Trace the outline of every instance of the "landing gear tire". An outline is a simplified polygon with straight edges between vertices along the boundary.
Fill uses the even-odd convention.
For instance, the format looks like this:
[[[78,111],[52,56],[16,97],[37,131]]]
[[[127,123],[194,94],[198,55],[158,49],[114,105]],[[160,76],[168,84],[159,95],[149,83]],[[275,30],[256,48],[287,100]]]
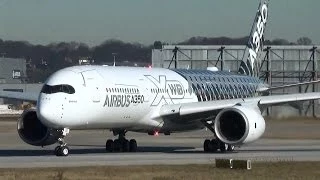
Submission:
[[[207,138],[204,142],[203,146],[204,152],[210,152],[211,148],[211,141],[208,139]]]
[[[66,146],[62,146],[60,149],[61,156],[68,156],[69,154],[69,148]]]
[[[228,145],[222,142],[219,143],[219,148],[222,153],[225,153],[227,151],[228,147]]]
[[[54,151],[55,155],[58,156],[68,156],[69,154],[69,148],[66,146],[57,146]]]
[[[113,151],[116,152],[120,152],[121,148],[121,144],[119,139],[115,139],[117,140],[114,140],[114,147]]]
[[[124,141],[123,139],[122,146],[122,152],[129,152],[130,148],[130,146],[129,141],[125,139]]]
[[[204,153],[205,152],[215,152],[219,150],[220,150],[221,153],[230,152],[234,151],[235,147],[236,146],[226,144],[217,139],[211,139],[213,140],[206,139],[203,144]]]
[[[54,153],[57,157],[58,155],[58,153],[60,149],[60,146],[58,146],[54,149]]]
[[[219,143],[217,139],[212,139],[211,142],[211,152],[216,152],[219,148]]]
[[[218,141],[215,139],[211,139],[213,140],[206,139],[204,142],[203,146],[204,150],[204,152],[215,152],[217,151],[219,147],[218,145]]]
[[[137,150],[137,141],[135,139],[131,139],[129,143],[129,151],[132,152],[136,152]]]
[[[131,139],[129,142],[127,139],[117,139],[113,141],[114,140],[108,139],[106,143],[106,151],[109,152],[136,152],[137,150],[137,143],[135,139]]]
[[[227,151],[231,152],[234,151],[235,147],[234,145],[228,145]]]
[[[108,139],[106,143],[106,151],[109,152],[113,152],[114,148],[114,141],[110,139]]]

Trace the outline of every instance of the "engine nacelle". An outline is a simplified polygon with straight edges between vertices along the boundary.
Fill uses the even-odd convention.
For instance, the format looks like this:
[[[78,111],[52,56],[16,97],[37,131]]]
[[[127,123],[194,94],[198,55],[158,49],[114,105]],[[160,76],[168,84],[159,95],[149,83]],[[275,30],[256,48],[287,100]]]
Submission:
[[[62,135],[62,131],[46,127],[46,126],[41,123],[37,116],[36,111],[35,109],[29,109],[24,111],[18,121],[17,127],[18,133],[21,139],[28,144],[36,146],[43,146],[50,145],[56,143],[61,136]]]
[[[260,138],[263,134],[265,130],[265,121],[261,114],[261,113],[258,107],[250,106],[246,106],[236,105],[236,106],[222,110],[217,116],[215,120],[215,132],[218,138],[222,141],[227,144],[236,145],[240,145],[246,143],[252,142]]]

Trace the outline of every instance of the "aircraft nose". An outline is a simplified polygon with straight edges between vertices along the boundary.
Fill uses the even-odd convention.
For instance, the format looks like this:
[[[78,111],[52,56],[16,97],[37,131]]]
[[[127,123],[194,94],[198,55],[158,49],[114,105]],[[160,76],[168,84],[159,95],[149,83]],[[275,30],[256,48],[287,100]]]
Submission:
[[[56,111],[54,106],[48,102],[44,101],[40,101],[40,102],[37,108],[37,113],[38,117],[42,123],[48,127],[57,128],[59,128],[60,121],[58,112]]]

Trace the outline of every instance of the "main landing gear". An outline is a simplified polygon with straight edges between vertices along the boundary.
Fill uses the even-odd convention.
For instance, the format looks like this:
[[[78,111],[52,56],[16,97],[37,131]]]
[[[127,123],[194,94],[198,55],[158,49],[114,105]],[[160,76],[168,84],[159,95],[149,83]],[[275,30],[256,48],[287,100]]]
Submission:
[[[65,127],[62,131],[62,138],[61,136],[58,140],[59,145],[55,148],[54,153],[57,156],[68,156],[69,154],[69,149],[67,145],[67,143],[65,143],[64,139],[66,135],[70,132],[70,130],[66,128]]]
[[[125,135],[126,131],[118,131],[120,132],[114,131],[114,135],[115,135],[119,134],[118,139],[112,140],[113,139],[108,139],[106,142],[106,151],[109,152],[136,152],[137,150],[137,143],[135,139],[131,139],[130,141],[125,138]]]
[[[232,145],[228,145],[224,143],[217,139],[211,139],[213,140],[206,139],[204,142],[203,146],[204,150],[204,152],[217,152],[219,150],[224,153],[225,152],[229,152],[234,151],[234,148],[236,148]]]
[[[235,147],[234,145],[230,145],[226,144],[218,139],[211,139],[213,140],[206,139],[203,144],[204,153],[205,152],[217,152],[219,149],[221,153],[230,152],[234,151]],[[215,130],[213,128],[214,123],[210,124],[207,122],[203,121],[203,123],[215,136],[216,138]]]

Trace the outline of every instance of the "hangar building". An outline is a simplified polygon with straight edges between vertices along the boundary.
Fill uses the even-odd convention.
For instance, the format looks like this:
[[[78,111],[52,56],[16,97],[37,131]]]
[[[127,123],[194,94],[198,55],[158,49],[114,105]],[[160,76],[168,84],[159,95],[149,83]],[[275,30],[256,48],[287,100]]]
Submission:
[[[21,58],[9,58],[1,57],[0,60],[0,90],[5,91],[26,92],[38,92],[42,86],[42,84],[27,84],[26,61],[25,59]],[[8,100],[0,99],[0,104],[16,104],[14,105],[21,103],[21,102],[14,100]]]

